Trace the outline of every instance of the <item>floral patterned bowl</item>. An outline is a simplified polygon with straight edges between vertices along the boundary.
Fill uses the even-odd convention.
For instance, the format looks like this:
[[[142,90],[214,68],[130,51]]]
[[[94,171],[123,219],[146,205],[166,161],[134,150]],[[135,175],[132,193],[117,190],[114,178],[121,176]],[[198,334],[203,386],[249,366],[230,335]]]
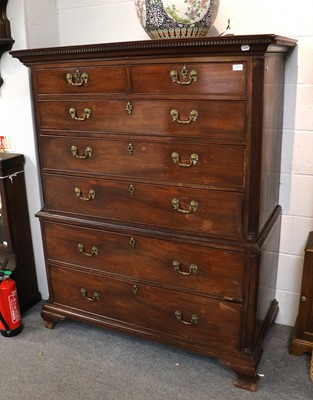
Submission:
[[[219,0],[134,0],[138,17],[142,26],[152,39],[202,37],[207,36],[209,30],[216,18],[219,6]]]

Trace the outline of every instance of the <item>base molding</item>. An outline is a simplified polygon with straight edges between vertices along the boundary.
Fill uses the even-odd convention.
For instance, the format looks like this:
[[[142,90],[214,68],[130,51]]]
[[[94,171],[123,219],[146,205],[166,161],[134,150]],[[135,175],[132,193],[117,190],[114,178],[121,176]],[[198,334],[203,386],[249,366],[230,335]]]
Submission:
[[[262,345],[267,331],[273,323],[278,311],[278,302],[274,300],[268,312],[268,315],[264,322],[264,325],[256,342],[256,345],[253,352],[241,351],[226,351],[222,352],[218,349],[209,348],[195,344],[185,342],[181,342],[167,337],[161,333],[152,333],[139,327],[129,326],[120,321],[110,322],[103,317],[57,304],[49,301],[45,302],[42,308],[41,315],[45,323],[45,327],[49,329],[54,329],[56,323],[67,318],[95,325],[129,334],[156,342],[160,342],[166,345],[182,348],[187,351],[214,358],[218,360],[220,364],[232,370],[237,374],[237,378],[233,383],[235,387],[255,392],[260,378],[257,372],[257,368],[259,363],[262,352]]]

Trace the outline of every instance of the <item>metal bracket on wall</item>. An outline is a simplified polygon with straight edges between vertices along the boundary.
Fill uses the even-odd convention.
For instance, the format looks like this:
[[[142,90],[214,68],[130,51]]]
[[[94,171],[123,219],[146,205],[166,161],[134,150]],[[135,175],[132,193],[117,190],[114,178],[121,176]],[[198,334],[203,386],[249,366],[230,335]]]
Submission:
[[[6,14],[6,9],[8,1],[9,0],[0,0],[0,60],[4,52],[9,51],[12,47],[14,41],[11,36],[10,26],[10,22],[9,21]],[[0,87],[3,83],[3,80],[0,74]]]

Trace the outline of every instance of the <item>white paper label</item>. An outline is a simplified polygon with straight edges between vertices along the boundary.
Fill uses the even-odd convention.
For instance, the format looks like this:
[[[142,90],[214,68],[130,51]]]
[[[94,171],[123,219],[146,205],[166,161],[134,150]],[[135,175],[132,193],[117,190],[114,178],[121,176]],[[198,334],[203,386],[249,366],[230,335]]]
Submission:
[[[242,71],[243,69],[243,64],[235,64],[232,66],[232,70],[235,71]]]
[[[242,45],[241,48],[242,51],[249,51],[250,50],[250,46],[248,45]]]

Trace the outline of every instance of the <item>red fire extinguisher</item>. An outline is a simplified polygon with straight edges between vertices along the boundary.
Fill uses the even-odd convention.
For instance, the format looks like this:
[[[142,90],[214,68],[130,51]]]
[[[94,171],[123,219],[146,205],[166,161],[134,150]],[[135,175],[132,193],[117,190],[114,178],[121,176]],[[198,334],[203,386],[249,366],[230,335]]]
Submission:
[[[7,270],[3,269],[4,270],[0,270],[0,332],[2,336],[9,337],[16,336],[22,331],[23,327],[20,312],[16,286],[15,282],[10,277],[12,271]],[[4,265],[4,262],[2,262],[1,269]]]

